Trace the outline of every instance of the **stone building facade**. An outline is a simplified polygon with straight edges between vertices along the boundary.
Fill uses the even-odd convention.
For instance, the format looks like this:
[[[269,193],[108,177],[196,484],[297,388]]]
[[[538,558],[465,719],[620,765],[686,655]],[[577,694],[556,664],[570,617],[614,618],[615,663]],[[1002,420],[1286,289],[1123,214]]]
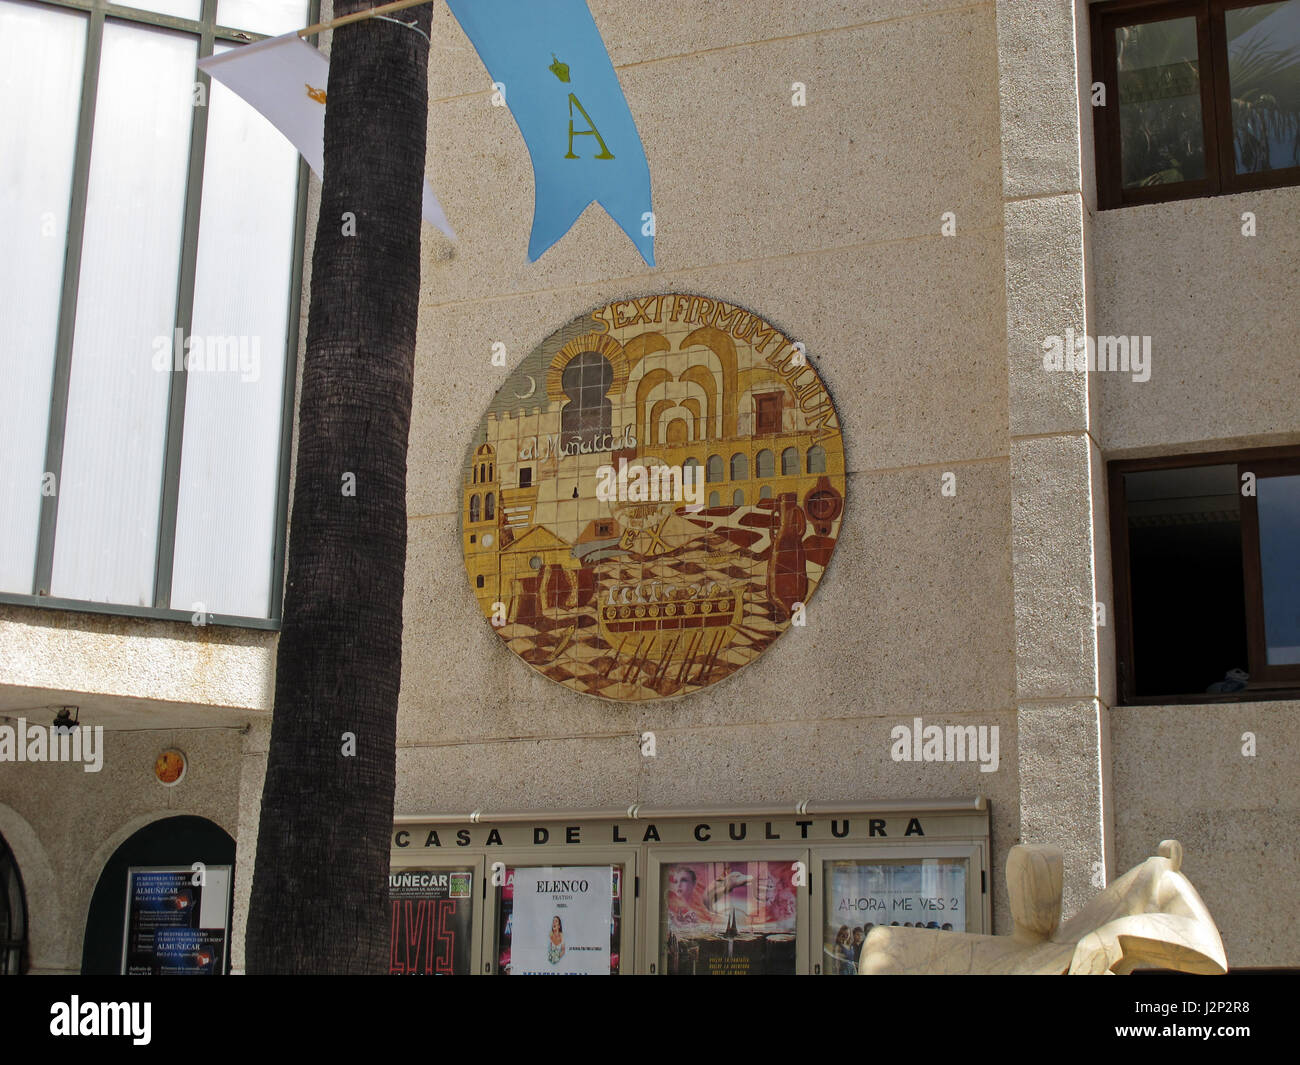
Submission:
[[[430,85],[428,174],[459,234],[456,244],[426,226],[409,466],[409,538],[396,809],[404,824],[555,822],[614,811],[765,811],[889,811],[905,821],[918,811],[980,810],[986,830],[987,931],[1011,931],[1001,869],[1016,842],[1054,842],[1066,852],[1066,914],[1169,837],[1184,843],[1186,871],[1217,920],[1233,968],[1300,967],[1297,912],[1300,694],[1249,688],[1227,701],[1127,700],[1121,690],[1111,462],[1256,451],[1269,462],[1300,444],[1295,337],[1300,320],[1300,189],[1285,186],[1104,209],[1099,205],[1090,6],[1085,0],[864,0],[856,4],[677,0],[666,8],[590,0],[652,165],[658,248],[653,270],[600,210],[591,210],[536,264],[524,260],[532,193],[527,152],[472,49],[445,8],[435,9]],[[494,440],[474,436],[511,369],[566,321],[616,300],[680,291],[748,309],[801,343],[835,404],[843,437],[844,513],[837,544],[805,617],[741,670],[681,697],[622,701],[577,692],[524,665],[492,628],[468,536],[499,525],[468,499],[493,491],[495,509],[521,498],[503,416]],[[117,850],[144,827],[172,816],[200,817],[222,828],[234,844],[232,970],[239,971],[272,707],[275,631],[0,604],[0,714],[75,704],[82,723],[104,725],[104,766],[0,764],[0,827],[24,886],[29,970],[73,973],[83,966],[95,887]],[[1048,372],[1044,340],[1070,335],[1152,337],[1150,374]],[[895,728],[930,725],[997,728],[998,763],[894,758]],[[152,771],[158,751],[185,752],[185,778],[162,788]],[[690,458],[689,437],[665,427],[671,465]],[[485,443],[483,492],[463,483]],[[419,866],[395,842],[395,865]],[[305,239],[310,264],[315,179]]]

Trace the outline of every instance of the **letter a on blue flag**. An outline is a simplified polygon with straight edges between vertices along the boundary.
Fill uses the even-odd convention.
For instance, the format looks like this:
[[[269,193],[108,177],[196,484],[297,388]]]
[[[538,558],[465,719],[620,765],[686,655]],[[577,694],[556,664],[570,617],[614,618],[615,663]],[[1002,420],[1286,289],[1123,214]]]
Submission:
[[[649,167],[640,138],[602,39],[584,0],[448,0],[449,7],[479,54],[493,81],[504,85],[505,100],[520,129],[534,165],[535,209],[528,256],[534,262],[566,233],[590,203],[598,202],[634,242],[647,264],[653,265],[653,226]]]

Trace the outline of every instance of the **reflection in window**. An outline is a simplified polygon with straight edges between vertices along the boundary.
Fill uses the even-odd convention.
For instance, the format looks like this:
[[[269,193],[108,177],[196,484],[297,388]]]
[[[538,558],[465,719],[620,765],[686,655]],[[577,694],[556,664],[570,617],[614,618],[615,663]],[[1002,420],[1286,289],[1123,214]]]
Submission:
[[[773,452],[766,449],[764,449],[758,452],[755,462],[756,470],[756,477],[760,478],[771,477],[775,475],[775,458]]]
[[[967,928],[966,895],[966,860],[953,857],[916,860],[840,860],[823,862],[824,920],[821,971],[823,975],[856,975],[867,937],[877,925],[927,929],[938,932],[964,932]]]
[[[1105,78],[1093,100],[1098,153],[1099,201],[1103,208],[1292,185],[1300,181],[1300,0],[1248,4],[1240,0],[1135,0],[1129,4],[1092,3],[1093,71]]]
[[[742,453],[736,453],[731,457],[730,464],[730,479],[734,481],[748,479],[748,461],[746,456]]]
[[[661,972],[672,975],[792,975],[796,966],[797,889],[794,885],[795,861],[740,861],[668,862],[661,867],[660,885],[659,956]]]
[[[470,975],[473,971],[472,951],[474,906],[479,893],[475,891],[475,869],[467,866],[456,868],[391,868],[389,878],[390,927],[392,936],[389,974],[444,975]]]
[[[781,472],[783,476],[792,476],[799,474],[799,458],[797,450],[793,447],[789,447],[782,451],[781,460]]]
[[[1257,498],[1266,654],[1268,665],[1300,665],[1300,476],[1259,477],[1257,484]]]
[[[506,867],[500,893],[496,932],[497,974],[503,975],[574,974],[619,974],[622,968],[622,941],[624,865],[603,866],[536,866]],[[587,890],[578,889],[557,894],[563,901],[558,907],[550,898],[558,896],[546,886],[557,879],[587,885]],[[599,927],[590,920],[599,912],[602,916]],[[603,913],[608,912],[608,926],[603,919]]]
[[[1241,174],[1300,166],[1300,0],[1250,5],[1225,11],[1225,18],[1236,173]]]
[[[1198,45],[1195,16],[1118,27],[1115,32],[1123,186],[1134,187],[1198,180],[1205,176],[1205,150],[1202,117]]]
[[[469,522],[474,523],[480,521],[480,511],[481,503],[480,498],[477,494],[473,494],[470,499],[469,510]]]
[[[721,482],[724,478],[724,467],[722,458],[717,455],[712,455],[707,459],[706,474],[706,478],[707,482]]]

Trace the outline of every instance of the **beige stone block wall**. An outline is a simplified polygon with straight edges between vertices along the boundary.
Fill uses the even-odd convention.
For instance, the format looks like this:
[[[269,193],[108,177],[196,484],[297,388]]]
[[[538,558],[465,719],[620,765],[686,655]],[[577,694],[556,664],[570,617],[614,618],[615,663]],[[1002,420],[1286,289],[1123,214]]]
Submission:
[[[834,247],[938,235],[941,213],[952,210],[966,232],[998,227],[998,115],[991,91],[997,73],[992,5],[945,4],[943,12],[891,18],[884,13],[922,5],[867,5],[869,10],[808,25],[809,11],[797,16],[802,29],[770,39],[747,11],[732,29],[741,40],[717,45],[644,31],[649,12],[613,2],[595,11],[652,165],[660,274],[687,267],[801,255]],[[621,293],[647,273],[636,251],[600,209],[589,210],[567,236],[535,265],[525,259],[533,202],[531,171],[526,148],[506,108],[490,106],[491,84],[464,36],[448,15],[436,17],[430,84],[429,176],[460,239],[456,246],[429,231],[425,282],[431,303],[480,299],[625,278]],[[653,8],[653,21],[662,28],[693,23],[713,5],[684,2],[677,13]],[[807,86],[807,107],[791,107],[791,84]]]
[[[1008,200],[1035,198],[1067,191],[1082,191],[1087,204],[1096,206],[1091,147],[1080,133],[1090,135],[1088,0],[997,0],[998,44],[1003,105],[1003,183]]]
[[[1066,918],[1080,909],[1111,878],[1105,875],[1110,863],[1112,834],[1105,797],[1109,744],[1107,710],[1097,700],[1021,702],[1016,719],[1020,741],[1021,832],[1026,841],[1050,841],[1064,851],[1066,861],[1063,912]]]
[[[1200,893],[1222,933],[1230,967],[1300,966],[1300,940],[1296,936],[1297,900],[1296,884],[1300,879],[1300,851],[1294,842],[1300,817],[1300,738],[1295,727],[1300,701],[1218,705],[1118,707],[1111,711],[1118,867],[1125,870],[1152,854],[1160,839],[1177,838],[1184,845],[1184,871]],[[1243,756],[1244,733],[1255,735],[1256,755]]]
[[[69,704],[82,707],[81,722],[115,728],[208,726],[213,725],[242,726],[254,714],[269,714],[273,701],[275,632],[12,606],[0,608],[0,713],[16,716],[24,707]]]
[[[1300,188],[1280,189],[1109,211],[1097,215],[1095,240],[1099,312],[1097,331],[1103,335],[1149,335],[1153,339],[1151,380],[1135,383],[1128,374],[1102,374],[1102,442],[1109,456],[1290,443],[1300,440],[1300,369],[1296,339],[1300,328]],[[1242,235],[1243,212],[1255,213],[1257,235]]]
[[[235,884],[233,890],[231,972],[243,975],[246,965],[245,938],[261,811],[261,799],[266,771],[270,734],[270,720],[258,720],[245,731],[238,751],[237,814]]]
[[[1113,641],[1091,625],[1093,600],[1111,605],[1103,459],[1136,453],[1300,441],[1295,380],[1297,189],[1096,213],[1085,0],[820,0],[796,5],[714,0],[657,7],[590,0],[645,142],[655,187],[659,267],[648,269],[614,223],[595,207],[536,265],[525,262],[533,189],[526,148],[507,110],[491,107],[488,75],[444,6],[435,8],[430,74],[429,175],[460,238],[454,245],[426,225],[408,492],[410,519],[396,809],[401,813],[596,806],[784,803],[983,794],[991,799],[995,930],[1010,931],[1001,866],[1018,841],[1054,842],[1067,849],[1067,914],[1091,893],[1095,861],[1115,877],[1174,835],[1187,845],[1187,871],[1222,925],[1232,965],[1300,963],[1282,887],[1295,881],[1296,747],[1283,733],[1298,704],[1113,709]],[[806,346],[842,417],[849,473],[845,530],[803,629],[791,629],[758,660],[720,684],[686,698],[628,707],[573,693],[537,675],[506,649],[480,615],[462,568],[458,519],[463,448],[508,369],[559,325],[605,300],[655,291],[700,291],[753,309]],[[0,777],[0,826],[33,889],[51,894],[33,913],[33,961],[44,970],[76,969],[90,893],[107,857],[135,828],[170,812],[201,813],[238,837],[234,967],[240,968],[274,678],[274,635],[5,607],[0,610],[0,708],[75,701],[123,727],[258,722],[253,730],[116,732],[100,779],[69,766],[7,767]],[[1157,338],[1151,382],[1044,375],[1041,339],[1068,326],[1094,333],[1149,332]],[[999,725],[1001,767],[891,762],[889,729],[919,716],[929,723]],[[152,756],[172,742],[188,750],[195,775],[173,790],[152,780]],[[1257,211],[1260,236],[1240,238],[1240,212]],[[1244,730],[1262,737],[1258,758],[1239,756]],[[642,758],[635,739],[656,731],[657,758]],[[490,366],[493,341],[506,343],[508,368]],[[808,107],[790,107],[793,81],[806,84]],[[957,497],[939,494],[942,473],[956,473]],[[939,236],[945,211],[957,215],[957,236]],[[308,264],[318,186],[312,182]]]
[[[663,32],[674,13],[592,0],[651,161],[658,237],[653,271],[597,207],[535,265],[524,262],[533,198],[527,152],[508,113],[491,107],[489,81],[454,23],[435,14],[429,172],[461,241],[455,246],[427,228],[408,492],[410,520],[397,808],[402,813],[655,804],[680,807],[985,794],[991,799],[995,923],[1008,925],[999,870],[1019,834],[1005,320],[995,6],[933,2],[675,5],[692,28],[689,45]],[[505,343],[510,366],[575,314],[614,298],[657,291],[697,291],[751,308],[805,345],[842,418],[847,452],[847,518],[827,575],[809,606],[807,627],[788,631],[761,658],[726,680],[686,698],[627,707],[576,694],[539,676],[508,651],[479,614],[459,557],[460,472],[465,445],[508,370],[489,365],[493,341]],[[919,715],[928,723],[998,725],[1000,769],[982,774],[977,764],[895,763],[889,758],[890,729]],[[655,731],[657,757],[642,758],[636,737]],[[808,107],[790,106],[793,81],[807,85]],[[945,211],[957,215],[956,237],[939,233]],[[943,473],[956,474],[957,496],[941,495]]]
[[[80,763],[5,763],[0,775],[0,832],[14,851],[24,883],[30,925],[29,940],[31,970],[36,972],[61,973],[80,971],[84,933],[92,896],[103,869],[117,848],[139,829],[160,818],[190,814],[210,819],[234,837],[238,824],[241,733],[234,728],[105,731],[103,767],[99,772],[86,772]],[[156,755],[170,746],[184,750],[188,763],[185,778],[170,788],[158,783],[153,771]]]
[[[13,848],[27,894],[32,972],[79,972],[88,909],[99,875],[116,848],[137,830],[162,817],[191,814],[215,821],[236,839],[235,902],[232,917],[232,971],[243,971],[245,929],[275,682],[277,632],[0,605],[0,716],[38,718],[26,708],[39,707],[42,720],[61,704],[77,705],[81,723],[105,726],[105,767],[96,775],[68,765],[4,765],[0,772],[0,833]],[[312,256],[321,183],[309,176],[303,298],[299,311],[298,383],[305,354]],[[186,778],[173,788],[162,787],[153,777],[153,759],[170,745],[183,749],[189,758]],[[328,18],[331,4],[324,0],[322,18]]]
[[[761,658],[726,680],[685,698],[628,706],[570,692],[534,672],[508,650],[478,613],[463,573],[439,573],[417,562],[458,546],[453,516],[412,523],[399,744],[499,742],[522,738],[624,735],[631,745],[643,729],[733,726],[759,730],[778,723],[880,719],[910,723],[910,716],[1006,711],[1013,699],[1012,621],[1010,609],[1007,513],[1009,501],[1005,462],[992,460],[954,465],[959,490],[956,499],[940,496],[938,468],[850,474],[847,526],[825,580],[807,610],[807,626],[788,630]],[[527,805],[533,783],[520,773],[509,796],[514,806]],[[682,782],[701,803],[716,790],[704,776]],[[872,758],[888,763],[888,742],[881,741]],[[441,786],[451,798],[464,782],[450,779]],[[783,773],[792,788],[802,777],[793,770]],[[617,800],[649,801],[631,791]],[[1014,760],[1004,747],[1002,774]],[[854,776],[871,771],[855,762]],[[876,796],[862,792],[836,799]],[[910,550],[896,550],[905,537]]]
[[[1096,432],[1105,460],[1300,443],[1300,372],[1295,339],[1300,323],[1300,189],[1285,188],[1097,212],[1091,224],[1095,334],[1152,337],[1151,380],[1136,383],[1129,374],[1097,374],[1093,383],[1100,412]],[[1110,711],[1116,873],[1152,854],[1160,839],[1178,837],[1186,848],[1185,870],[1220,925],[1231,966],[1300,964],[1299,906],[1294,889],[1300,857],[1294,830],[1299,754],[1294,739],[1295,702],[1259,702],[1211,706],[1119,707]],[[1102,639],[1100,676],[1114,686],[1113,640]],[[1255,759],[1241,756],[1243,731],[1269,737]],[[1242,233],[1244,211],[1255,214],[1256,236]],[[1109,575],[1109,549],[1095,560],[1100,577]],[[1092,148],[1091,128],[1085,127],[1085,147]]]
[[[1085,431],[1091,423],[1087,378],[1071,372],[1047,372],[1044,368],[1044,340],[1048,337],[1066,337],[1068,328],[1081,336],[1087,329],[1084,246],[1084,217],[1081,197],[1075,193],[1007,202],[1005,212],[1006,294],[1010,424],[1012,435],[1025,437]]]
[[[1105,633],[1094,625],[1094,602],[1110,593],[1095,569],[1096,552],[1104,547],[1105,514],[1093,495],[1100,460],[1095,440],[1098,402],[1086,376],[1044,369],[1044,341],[1090,331],[1094,310],[1091,289],[1091,205],[1095,198],[1091,159],[1083,150],[1083,131],[1088,128],[1086,7],[1082,0],[1000,0],[997,7],[1006,263],[1007,369],[1009,378],[1012,560],[1021,839],[1062,847],[1066,863],[1064,912],[1067,917],[1103,883],[1113,845],[1107,782],[1104,684],[1099,675]]]

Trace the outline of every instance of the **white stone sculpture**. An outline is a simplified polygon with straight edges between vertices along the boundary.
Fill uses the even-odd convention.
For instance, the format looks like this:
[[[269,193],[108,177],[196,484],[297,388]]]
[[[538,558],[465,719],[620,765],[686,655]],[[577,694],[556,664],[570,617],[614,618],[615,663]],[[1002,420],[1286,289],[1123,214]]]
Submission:
[[[1008,894],[1015,930],[1008,936],[981,935],[929,929],[877,926],[864,942],[859,969],[860,974],[1126,974],[1137,968],[1162,968],[1202,974],[1226,973],[1226,956],[1216,925],[1194,887],[1181,872],[1182,846],[1175,840],[1165,840],[1154,855],[1111,884],[1061,926],[1064,860],[1058,847],[1018,844],[1008,854],[1006,873]]]

